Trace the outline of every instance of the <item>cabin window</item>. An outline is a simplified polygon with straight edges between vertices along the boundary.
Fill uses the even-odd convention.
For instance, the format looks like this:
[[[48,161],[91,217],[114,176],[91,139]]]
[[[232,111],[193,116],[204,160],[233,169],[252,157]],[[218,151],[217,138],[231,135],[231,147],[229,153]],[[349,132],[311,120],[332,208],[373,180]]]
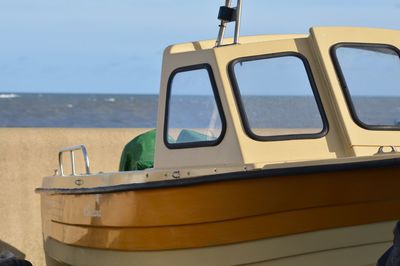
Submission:
[[[353,118],[357,124],[364,128],[381,130],[390,129],[400,129],[400,62],[399,52],[397,48],[386,45],[337,44],[332,50],[332,56]]]
[[[258,57],[244,58],[236,60],[230,65],[230,74],[233,82],[236,98],[241,114],[245,130],[250,137],[257,140],[278,140],[322,137],[327,131],[326,119],[315,86],[307,60],[301,55],[294,53],[284,53]]]
[[[225,122],[213,74],[210,65],[200,65],[177,69],[173,72],[170,78],[168,86],[168,96],[166,115],[164,141],[169,148],[182,148],[208,146],[217,145],[220,141],[224,132]]]

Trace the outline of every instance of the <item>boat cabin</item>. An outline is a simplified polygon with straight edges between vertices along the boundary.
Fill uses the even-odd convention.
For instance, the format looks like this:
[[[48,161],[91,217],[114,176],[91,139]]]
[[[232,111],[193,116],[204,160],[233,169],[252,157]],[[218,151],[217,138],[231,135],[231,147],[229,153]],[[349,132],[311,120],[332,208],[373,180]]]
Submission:
[[[358,28],[324,28],[311,28],[309,35],[282,35],[242,37],[240,44],[216,47],[213,41],[196,42],[169,46],[164,55],[158,116],[156,148],[154,165],[156,169],[188,167],[221,166],[235,166],[255,168],[265,167],[271,164],[367,156],[385,152],[394,152],[399,143],[400,116],[400,91],[396,88],[400,83],[400,61],[399,55],[400,33],[396,31]]]
[[[164,53],[159,102],[157,129],[152,134],[155,139],[150,166],[139,168],[147,170],[132,172],[134,180],[139,176],[148,181],[199,176],[219,173],[279,167],[283,164],[287,167],[308,164],[323,164],[327,161],[360,160],[364,157],[377,155],[396,156],[399,144],[400,114],[400,92],[397,88],[400,82],[400,32],[393,30],[339,27],[312,27],[308,35],[273,35],[242,37],[239,44],[231,43],[230,38],[225,41],[229,44],[216,46],[213,40],[171,45]],[[133,152],[139,157],[142,149]]]

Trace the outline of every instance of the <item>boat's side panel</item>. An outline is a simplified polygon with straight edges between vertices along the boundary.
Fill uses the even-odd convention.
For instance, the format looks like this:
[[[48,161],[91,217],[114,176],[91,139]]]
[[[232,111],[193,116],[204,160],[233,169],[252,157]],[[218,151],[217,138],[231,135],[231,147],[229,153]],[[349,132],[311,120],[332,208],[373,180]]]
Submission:
[[[400,181],[398,177],[399,166],[339,171],[333,172],[270,177],[208,183],[196,185],[100,194],[60,195],[42,194],[42,207],[45,235],[65,243],[78,246],[122,250],[164,250],[182,248],[192,248],[226,244],[294,234],[332,228],[373,223],[400,219],[400,196],[398,192]]]
[[[164,54],[161,83],[160,86],[159,105],[158,109],[156,145],[155,151],[154,165],[156,169],[165,168],[176,168],[211,165],[216,165],[243,164],[243,157],[232,123],[232,115],[224,99],[224,90],[221,86],[217,85],[217,89],[221,99],[220,99],[226,122],[226,126],[230,129],[223,134],[223,140],[216,146],[206,146],[199,148],[175,149],[170,149],[164,144],[163,132],[165,120],[167,98],[168,96],[167,89],[169,82],[170,75],[177,69],[193,66],[206,64],[210,66],[217,82],[219,66],[215,62],[214,50],[198,50],[190,52],[171,55],[169,54],[170,50],[168,48]],[[222,152],[225,156],[220,156]]]
[[[61,261],[71,265],[166,265],[249,265],[266,265],[270,266],[285,265],[336,265],[375,265],[377,260],[391,244],[392,232],[395,222],[389,222],[326,230],[315,232],[228,245],[194,249],[146,252],[129,252],[83,248],[66,245],[52,239],[47,239],[45,246],[48,258],[51,263],[47,266],[61,266],[55,260]]]
[[[340,43],[369,44],[383,44],[395,47],[400,47],[400,36],[399,31],[393,30],[370,28],[332,27],[317,27],[311,29],[310,38],[314,52],[317,56],[328,86],[326,91],[330,91],[332,98],[335,102],[335,111],[338,121],[338,125],[340,125],[345,133],[356,156],[364,156],[376,153],[380,146],[400,146],[398,130],[374,130],[363,128],[356,123],[351,114],[350,108],[346,100],[345,94],[340,82],[339,76],[335,68],[331,52],[334,46]]]

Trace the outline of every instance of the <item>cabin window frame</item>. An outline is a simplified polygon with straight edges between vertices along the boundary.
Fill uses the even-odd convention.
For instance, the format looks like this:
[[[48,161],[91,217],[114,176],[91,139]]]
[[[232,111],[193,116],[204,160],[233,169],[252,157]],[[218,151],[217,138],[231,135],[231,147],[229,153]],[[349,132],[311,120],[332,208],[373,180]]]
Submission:
[[[314,139],[324,138],[329,133],[329,124],[315,80],[312,73],[311,67],[307,59],[303,54],[297,52],[289,51],[287,52],[282,52],[237,58],[231,61],[228,65],[228,73],[235,99],[240,115],[240,116],[245,133],[252,139],[259,141],[280,141],[291,140]],[[234,70],[234,66],[238,63],[265,59],[278,58],[280,57],[296,57],[302,61],[317,107],[321,117],[322,127],[321,131],[317,133],[303,134],[293,134],[270,136],[262,136],[255,134],[252,130],[246,114],[245,108],[241,99],[240,88],[238,84]]]
[[[341,88],[352,119],[358,126],[364,129],[378,131],[396,131],[400,130],[400,126],[390,125],[370,125],[363,122],[358,116],[356,112],[356,109],[353,103],[351,94],[348,88],[347,83],[338,58],[337,57],[336,50],[341,47],[368,48],[374,47],[391,49],[393,51],[398,55],[400,61],[400,50],[395,46],[390,44],[382,43],[373,43],[351,42],[341,42],[333,45],[330,49],[330,54],[334,68],[338,77]]]
[[[226,131],[226,120],[220,96],[211,65],[207,63],[193,65],[180,67],[173,70],[169,76],[167,85],[167,89],[165,111],[163,133],[163,138],[164,144],[167,148],[172,149],[177,149],[198,148],[205,147],[216,146],[220,144],[224,138]],[[171,93],[172,85],[174,77],[178,74],[183,72],[187,72],[195,70],[200,70],[202,69],[207,71],[211,87],[213,92],[214,98],[219,114],[221,121],[221,132],[218,138],[214,140],[201,141],[181,143],[172,143],[168,142],[168,134],[169,112]]]

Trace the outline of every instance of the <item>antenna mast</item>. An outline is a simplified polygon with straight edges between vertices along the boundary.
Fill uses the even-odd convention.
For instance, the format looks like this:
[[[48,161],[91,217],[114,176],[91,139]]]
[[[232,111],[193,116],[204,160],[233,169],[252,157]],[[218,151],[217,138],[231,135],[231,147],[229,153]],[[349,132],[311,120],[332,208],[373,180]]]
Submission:
[[[220,27],[218,35],[216,42],[216,47],[223,45],[223,41],[226,28],[228,23],[233,22],[235,22],[234,44],[238,44],[239,42],[240,31],[240,27],[242,8],[242,0],[237,0],[237,5],[235,8],[231,7],[232,0],[225,0],[225,5],[220,7],[219,11],[218,18],[221,22],[219,26]]]

